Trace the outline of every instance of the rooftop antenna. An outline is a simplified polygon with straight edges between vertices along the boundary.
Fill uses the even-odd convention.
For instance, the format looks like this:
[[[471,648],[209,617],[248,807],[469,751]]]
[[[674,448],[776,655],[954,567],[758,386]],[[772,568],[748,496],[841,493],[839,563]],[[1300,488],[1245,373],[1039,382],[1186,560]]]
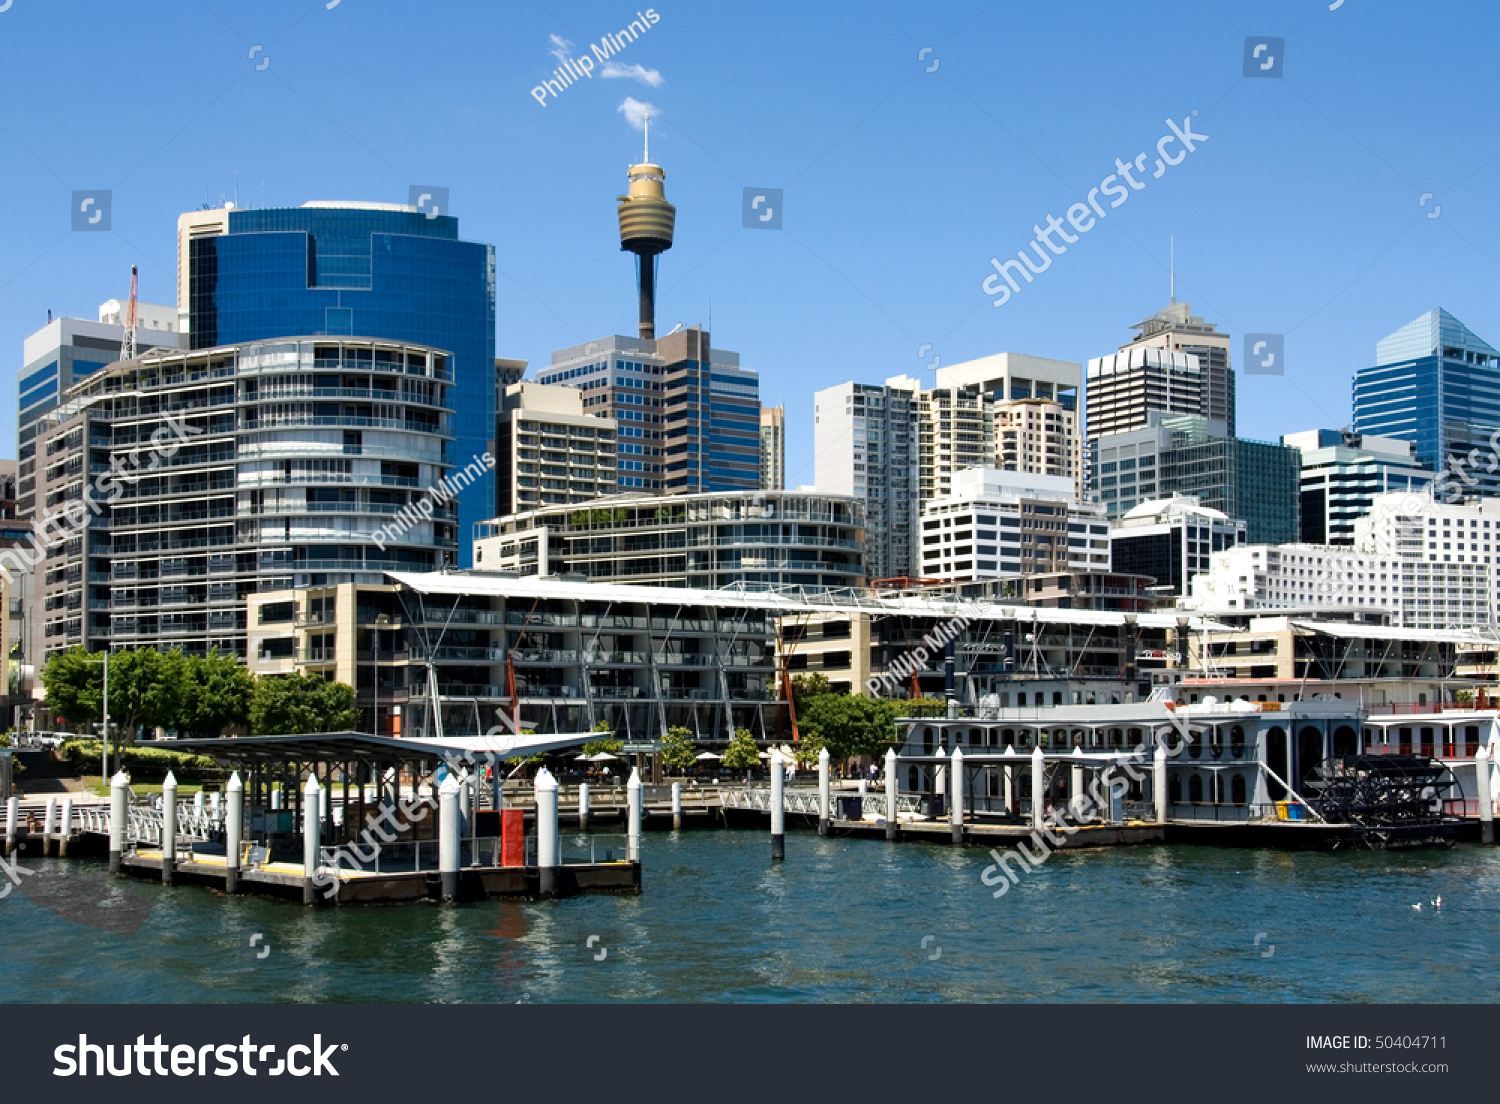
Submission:
[[[643,163],[650,163],[649,150],[649,123],[650,117],[649,112],[644,114],[643,125],[644,146],[643,155]]]
[[[1169,239],[1170,258],[1171,258],[1169,271],[1170,275],[1169,294],[1170,304],[1176,304],[1175,289],[1175,236],[1170,236]]]

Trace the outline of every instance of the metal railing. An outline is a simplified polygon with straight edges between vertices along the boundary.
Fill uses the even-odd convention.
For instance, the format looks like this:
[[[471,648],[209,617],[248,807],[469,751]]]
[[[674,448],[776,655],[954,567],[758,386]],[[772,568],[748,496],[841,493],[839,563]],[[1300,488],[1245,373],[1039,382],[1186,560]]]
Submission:
[[[769,813],[772,808],[770,790],[766,788],[726,789],[721,791],[721,806],[726,809],[740,809]],[[783,807],[785,811],[819,816],[819,796],[817,790],[788,789],[783,792]],[[882,792],[871,792],[863,795],[862,815],[885,815],[886,795]],[[911,794],[897,794],[897,813],[919,813],[919,798]],[[838,799],[854,796],[844,791],[838,791],[830,795],[831,813],[837,813]]]

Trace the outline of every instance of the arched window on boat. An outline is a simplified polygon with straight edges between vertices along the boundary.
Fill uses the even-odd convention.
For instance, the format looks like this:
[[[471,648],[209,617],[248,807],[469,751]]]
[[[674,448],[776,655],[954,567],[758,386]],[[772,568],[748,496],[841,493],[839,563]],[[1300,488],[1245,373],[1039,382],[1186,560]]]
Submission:
[[[1194,773],[1189,777],[1189,802],[1195,804],[1202,804],[1204,792],[1202,779],[1198,774]]]
[[[1247,800],[1246,791],[1246,781],[1243,775],[1237,773],[1232,776],[1231,787],[1231,800],[1234,805],[1245,805]]]
[[[1232,758],[1238,759],[1243,757],[1245,746],[1245,733],[1243,725],[1233,725],[1230,730],[1229,750]]]

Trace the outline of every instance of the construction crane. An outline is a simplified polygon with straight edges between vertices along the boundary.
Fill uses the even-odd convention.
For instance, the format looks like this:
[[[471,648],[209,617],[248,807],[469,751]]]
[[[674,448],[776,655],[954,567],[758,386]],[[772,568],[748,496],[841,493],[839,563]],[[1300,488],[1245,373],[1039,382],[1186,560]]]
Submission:
[[[138,269],[133,264],[131,277],[129,295],[124,318],[124,333],[121,350],[121,360],[134,360],[137,355],[137,315],[138,293]]]

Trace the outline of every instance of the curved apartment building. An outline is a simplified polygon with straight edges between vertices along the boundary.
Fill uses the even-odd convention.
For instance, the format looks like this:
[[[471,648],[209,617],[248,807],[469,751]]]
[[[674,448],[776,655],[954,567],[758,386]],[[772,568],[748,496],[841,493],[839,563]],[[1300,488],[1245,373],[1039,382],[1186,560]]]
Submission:
[[[246,655],[246,597],[253,592],[346,582],[378,582],[386,570],[430,570],[457,562],[456,491],[493,470],[492,457],[453,457],[452,357],[430,346],[352,337],[308,336],[181,352],[161,349],[111,365],[74,386],[37,435],[38,520],[46,535],[40,590],[43,652],[70,646],[169,647]]]

